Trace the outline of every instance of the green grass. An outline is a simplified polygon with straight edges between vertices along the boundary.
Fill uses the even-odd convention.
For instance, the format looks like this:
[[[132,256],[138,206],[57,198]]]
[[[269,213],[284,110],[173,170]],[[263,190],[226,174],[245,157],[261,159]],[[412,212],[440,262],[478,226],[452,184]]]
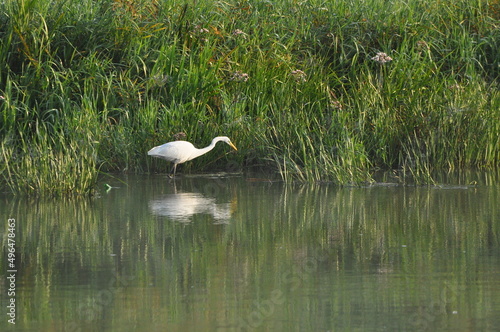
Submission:
[[[173,134],[182,131],[198,146],[208,144],[215,135],[228,135],[240,149],[237,153],[204,156],[183,166],[184,171],[211,169],[232,165],[279,173],[286,181],[327,182],[354,184],[372,181],[371,174],[378,169],[402,169],[407,176],[402,182],[434,183],[432,175],[435,170],[498,166],[500,159],[500,96],[498,90],[500,67],[500,1],[492,1],[318,1],[296,2],[283,1],[197,2],[195,6],[179,1],[81,1],[78,5],[69,1],[9,0],[0,4],[0,94],[1,172],[0,183],[16,193],[89,193],[99,172],[164,172],[170,168],[164,161],[149,159],[145,152],[153,146],[172,140]],[[379,51],[388,54],[393,60],[382,65],[372,59]]]

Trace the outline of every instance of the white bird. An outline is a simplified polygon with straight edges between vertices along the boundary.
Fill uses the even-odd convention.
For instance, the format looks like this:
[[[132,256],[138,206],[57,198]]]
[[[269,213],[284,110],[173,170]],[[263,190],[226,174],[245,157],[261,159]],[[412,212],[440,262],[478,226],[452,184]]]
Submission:
[[[221,141],[226,143],[236,150],[237,150],[236,146],[232,143],[228,137],[224,136],[220,136],[214,138],[209,146],[201,149],[196,148],[193,144],[187,141],[172,141],[159,146],[157,146],[148,151],[148,155],[166,160],[173,163],[173,176],[175,179],[176,167],[177,165],[193,159],[207,153],[213,149],[217,142]]]

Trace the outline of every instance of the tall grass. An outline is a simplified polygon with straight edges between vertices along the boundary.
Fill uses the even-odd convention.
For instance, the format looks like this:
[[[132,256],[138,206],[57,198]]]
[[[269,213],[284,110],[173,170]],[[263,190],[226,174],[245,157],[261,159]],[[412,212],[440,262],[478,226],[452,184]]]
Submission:
[[[98,2],[86,0],[80,2],[36,0],[9,0],[0,4],[0,93],[2,162],[0,167],[2,182],[17,193],[41,193],[90,192],[99,170],[136,172],[165,171],[169,167],[159,160],[150,160],[145,153],[150,147],[172,139],[173,134],[182,131],[197,145],[207,144],[213,136],[224,134],[236,142],[240,152],[222,157],[244,167],[257,167],[278,173],[288,181],[329,181],[346,184],[370,181],[373,169],[404,169],[409,181],[432,183],[433,170],[497,166],[500,159],[499,33],[500,3],[496,1],[396,1],[219,2],[143,1],[111,0]],[[210,162],[211,155],[183,165],[184,170],[223,167],[221,160]],[[372,59],[381,51],[393,59],[383,64]]]

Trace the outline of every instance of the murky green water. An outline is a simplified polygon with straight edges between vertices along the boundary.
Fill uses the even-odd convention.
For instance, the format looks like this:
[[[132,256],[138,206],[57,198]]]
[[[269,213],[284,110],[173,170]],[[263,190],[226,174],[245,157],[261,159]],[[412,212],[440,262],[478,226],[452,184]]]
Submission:
[[[128,177],[104,180],[114,188],[91,199],[31,200],[1,199],[0,211],[2,238],[0,263],[2,311],[0,330],[39,331],[432,331],[492,331],[500,327],[500,188],[498,175],[470,173],[444,182],[449,184],[436,187],[409,187],[380,185],[363,188],[341,188],[333,186],[285,186],[281,183],[242,177],[195,176],[178,178],[175,185],[162,176]],[[8,233],[15,235],[15,296],[9,296]],[[9,324],[8,305],[14,297],[16,325]],[[15,231],[8,232],[8,218],[15,219]]]

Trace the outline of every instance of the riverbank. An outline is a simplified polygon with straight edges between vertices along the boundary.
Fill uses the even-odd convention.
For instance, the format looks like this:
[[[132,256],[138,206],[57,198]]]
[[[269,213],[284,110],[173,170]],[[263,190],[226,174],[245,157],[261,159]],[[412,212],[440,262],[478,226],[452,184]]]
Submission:
[[[1,185],[16,193],[83,194],[91,191],[100,172],[167,172],[171,167],[163,161],[150,159],[145,153],[153,146],[172,140],[175,133],[182,132],[197,146],[206,146],[214,136],[228,135],[238,148],[238,153],[226,154],[222,148],[182,166],[185,172],[230,168],[259,168],[279,173],[284,180],[313,182],[326,181],[344,184],[370,182],[374,169],[399,169],[411,181],[421,184],[433,183],[432,172],[439,169],[497,167],[500,160],[500,94],[497,87],[500,70],[500,5],[498,1],[397,1],[309,2],[302,3],[245,1],[237,3],[200,1],[194,6],[183,2],[137,1],[82,1],[78,4],[61,1],[32,0],[3,2],[0,17],[2,40],[0,49]]]

